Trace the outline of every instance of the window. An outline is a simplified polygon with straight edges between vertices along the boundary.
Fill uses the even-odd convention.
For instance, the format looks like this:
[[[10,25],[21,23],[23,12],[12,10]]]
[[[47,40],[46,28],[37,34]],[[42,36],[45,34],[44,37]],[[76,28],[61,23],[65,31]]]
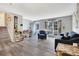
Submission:
[[[39,30],[39,24],[36,24],[36,29]]]

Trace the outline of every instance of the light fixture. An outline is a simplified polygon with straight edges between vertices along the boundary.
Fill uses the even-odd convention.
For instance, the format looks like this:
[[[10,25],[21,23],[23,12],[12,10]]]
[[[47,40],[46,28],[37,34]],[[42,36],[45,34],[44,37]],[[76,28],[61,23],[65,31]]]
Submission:
[[[10,6],[11,4],[11,6],[15,4],[13,3],[9,3]]]

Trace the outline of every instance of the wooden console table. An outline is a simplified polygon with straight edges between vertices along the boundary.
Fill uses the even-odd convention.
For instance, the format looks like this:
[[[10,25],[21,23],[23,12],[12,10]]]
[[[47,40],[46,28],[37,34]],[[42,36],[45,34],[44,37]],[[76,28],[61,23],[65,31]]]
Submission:
[[[65,44],[59,43],[56,49],[56,55],[61,56],[65,53],[66,54],[68,54],[72,56],[79,56],[79,46],[76,47],[76,46]]]

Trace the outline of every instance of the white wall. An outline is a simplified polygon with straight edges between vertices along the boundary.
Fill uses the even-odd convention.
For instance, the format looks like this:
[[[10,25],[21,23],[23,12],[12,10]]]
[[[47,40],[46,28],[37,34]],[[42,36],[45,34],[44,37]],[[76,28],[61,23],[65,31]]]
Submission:
[[[67,17],[63,17],[62,20],[62,33],[68,32],[72,31],[72,16],[65,16]],[[64,25],[64,30],[63,28]]]
[[[5,13],[4,12],[0,12],[0,25],[1,27],[5,26]]]
[[[39,30],[41,30],[45,29],[45,21],[38,21],[40,25],[39,28]]]
[[[23,30],[27,30],[31,27],[30,26],[31,21],[26,19],[23,19]]]

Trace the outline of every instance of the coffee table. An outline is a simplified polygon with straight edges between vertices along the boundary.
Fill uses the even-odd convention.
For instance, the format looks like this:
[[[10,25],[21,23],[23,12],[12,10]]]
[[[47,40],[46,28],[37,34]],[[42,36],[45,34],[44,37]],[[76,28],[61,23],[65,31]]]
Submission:
[[[64,53],[72,56],[79,56],[79,46],[75,46],[67,44],[59,43],[58,44],[58,45],[56,49],[56,55],[58,56],[62,56]]]

